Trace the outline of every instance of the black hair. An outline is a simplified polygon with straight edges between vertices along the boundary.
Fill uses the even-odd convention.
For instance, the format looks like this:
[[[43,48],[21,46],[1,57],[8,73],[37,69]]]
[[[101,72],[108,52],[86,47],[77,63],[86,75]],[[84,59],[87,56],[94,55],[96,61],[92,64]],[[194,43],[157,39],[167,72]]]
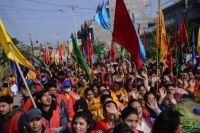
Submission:
[[[84,93],[85,97],[89,91],[92,91],[94,95],[94,90],[93,92],[92,88],[88,88],[86,89],[85,89]]]
[[[104,92],[108,92],[109,94],[110,95],[111,95],[111,91],[107,89],[103,90],[102,94]]]
[[[138,115],[138,114],[137,110],[130,106],[127,106],[126,109],[125,107],[121,113],[121,117],[123,121],[124,120],[131,114],[133,114]]]
[[[92,130],[94,127],[94,120],[92,118],[92,114],[90,112],[86,111],[80,111],[76,113],[75,114],[72,121],[72,129],[73,133],[74,131],[73,125],[76,119],[81,117],[82,118],[86,121],[87,125],[89,125],[89,128],[87,129],[87,133],[91,131],[92,131]]]
[[[84,98],[80,98],[79,101],[78,99],[74,105],[74,111],[76,112],[81,109],[81,110],[85,111],[89,111],[87,102],[86,101]]]
[[[48,90],[52,87],[57,88],[57,85],[55,80],[51,80],[47,82],[44,86],[44,88]]]
[[[47,90],[49,89],[45,88],[40,91],[35,93],[36,99],[41,99],[42,96],[47,92],[49,91]]]
[[[113,133],[134,133],[131,128],[127,125],[123,123],[122,123],[118,125],[113,129]]]
[[[179,112],[171,110],[166,110],[162,111],[160,115],[159,115],[155,121],[152,129],[152,133],[161,133],[159,132],[166,133],[175,133],[175,132],[177,129],[180,123],[180,118],[181,114]]]
[[[105,94],[107,95],[101,95],[100,99],[100,103],[103,105],[104,104],[106,99],[109,98],[113,99],[112,98],[111,95]]]
[[[133,99],[128,102],[128,106],[129,106],[133,107],[130,105],[134,102],[138,102],[141,106],[142,105],[138,100],[134,99]]]
[[[13,97],[8,95],[4,95],[6,96],[1,96],[0,98],[0,102],[4,102],[10,104],[14,103],[13,102]]]

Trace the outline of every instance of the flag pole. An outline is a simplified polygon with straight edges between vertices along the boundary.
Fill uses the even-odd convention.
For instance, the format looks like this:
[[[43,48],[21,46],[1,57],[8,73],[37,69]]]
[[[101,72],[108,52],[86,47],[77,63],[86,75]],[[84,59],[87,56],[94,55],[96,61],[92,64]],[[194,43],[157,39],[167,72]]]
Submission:
[[[12,54],[15,62],[18,70],[22,79],[24,83],[26,88],[27,88],[29,94],[34,107],[34,108],[38,108],[37,107],[31,93],[26,81],[20,67],[17,61],[16,62],[16,57],[15,56],[12,48],[10,43],[8,44]]]
[[[158,17],[159,17],[158,20],[159,21],[158,24],[159,28],[158,26],[159,32],[160,34],[160,19],[159,18],[160,18],[159,14],[160,10],[160,0],[158,0]],[[157,44],[157,75],[156,73],[158,79],[158,67],[159,57],[158,59],[159,53],[159,46],[160,44]],[[158,85],[159,87],[158,82],[158,80],[156,85],[157,85],[156,89],[157,87],[157,92],[158,90]],[[160,36],[162,35],[159,34],[159,41],[161,37]],[[158,42],[160,43],[160,41]]]

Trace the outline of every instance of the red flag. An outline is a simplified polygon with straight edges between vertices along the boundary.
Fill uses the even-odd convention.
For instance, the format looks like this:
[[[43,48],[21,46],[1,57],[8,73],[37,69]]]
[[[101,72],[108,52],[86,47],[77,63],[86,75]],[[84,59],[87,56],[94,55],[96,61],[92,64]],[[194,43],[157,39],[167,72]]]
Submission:
[[[165,62],[166,66],[172,71],[173,67],[172,60],[172,55],[170,45],[170,38],[168,37],[167,41],[166,39],[166,43],[168,46],[168,51]]]
[[[174,28],[174,39],[175,51],[176,55],[178,52],[178,42],[177,38],[178,36],[177,29],[177,25],[175,23]]]
[[[89,34],[87,34],[87,56],[88,64],[91,65],[92,63],[92,56],[93,52],[92,49],[92,45]]]
[[[140,23],[138,26],[138,35],[140,38]]]
[[[109,52],[109,57],[111,61],[111,62],[115,62],[116,60],[116,50],[114,41],[112,41],[111,48]]]
[[[181,44],[187,43],[188,38],[185,26],[184,20],[182,17],[180,28],[181,42]]]
[[[143,39],[143,44],[146,51],[146,32],[144,30]]]
[[[114,23],[114,27],[112,36],[114,41],[118,43],[122,46],[127,49],[127,50],[131,55],[135,63],[138,68],[141,68],[142,64],[142,62],[140,56],[140,50],[138,38],[136,32],[134,28],[130,17],[128,13],[127,9],[123,0],[116,0],[115,18]]]
[[[44,52],[44,61],[48,66],[49,64],[50,58],[49,51],[48,47],[47,46]]]
[[[62,64],[62,53],[59,42],[58,44],[58,48],[59,56],[59,64]]]

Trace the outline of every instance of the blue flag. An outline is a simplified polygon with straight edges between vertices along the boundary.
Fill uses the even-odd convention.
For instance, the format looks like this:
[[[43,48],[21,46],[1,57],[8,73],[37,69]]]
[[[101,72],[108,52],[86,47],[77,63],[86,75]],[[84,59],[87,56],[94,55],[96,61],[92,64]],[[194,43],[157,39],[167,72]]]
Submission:
[[[98,25],[105,29],[105,30],[108,30],[108,31],[112,32],[109,25],[105,22],[108,21],[108,20],[105,21],[102,14],[102,10],[101,9],[97,9],[96,15],[94,16],[94,21],[96,21],[98,23]],[[105,19],[107,19],[105,16],[106,16],[105,13],[104,14]],[[99,8],[99,7],[98,7]],[[104,12],[105,12],[105,11]]]
[[[194,30],[193,28],[192,37],[192,56],[193,68],[196,63],[196,57],[195,44],[195,35]]]
[[[24,84],[20,74],[18,70],[15,62],[11,61],[10,62],[10,67],[12,71],[15,71],[17,84],[18,90],[20,91],[23,84]],[[26,77],[29,71],[29,69],[19,64],[19,65],[24,76],[25,77]]]
[[[101,6],[101,11],[103,18],[104,22],[109,26],[110,26],[110,19],[106,6],[107,5],[103,2]]]
[[[132,22],[135,30],[137,34],[138,39],[140,48],[140,55],[143,62],[144,63],[146,63],[146,54],[144,46],[142,43],[142,42],[137,32],[136,27],[136,23],[135,18],[133,13],[132,16]]]

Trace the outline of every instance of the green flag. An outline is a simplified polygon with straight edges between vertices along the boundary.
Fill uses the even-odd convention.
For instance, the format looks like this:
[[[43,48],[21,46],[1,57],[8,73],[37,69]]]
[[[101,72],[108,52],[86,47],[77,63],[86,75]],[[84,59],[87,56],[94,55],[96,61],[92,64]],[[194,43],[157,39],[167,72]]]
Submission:
[[[125,51],[124,47],[121,47],[120,59],[123,60],[125,55]]]
[[[98,59],[100,62],[102,53],[102,49],[99,45],[98,49],[98,53],[97,51],[98,57]]]
[[[85,59],[80,51],[76,40],[73,34],[72,34],[71,38],[72,38],[73,47],[74,51],[74,55],[76,58],[78,63],[83,66],[84,69],[89,80],[90,84],[92,84],[92,78],[90,74],[88,66],[85,60]]]
[[[182,52],[182,48],[180,43],[178,46],[178,53],[177,57],[176,68],[177,70],[181,70],[181,66],[183,63]]]

